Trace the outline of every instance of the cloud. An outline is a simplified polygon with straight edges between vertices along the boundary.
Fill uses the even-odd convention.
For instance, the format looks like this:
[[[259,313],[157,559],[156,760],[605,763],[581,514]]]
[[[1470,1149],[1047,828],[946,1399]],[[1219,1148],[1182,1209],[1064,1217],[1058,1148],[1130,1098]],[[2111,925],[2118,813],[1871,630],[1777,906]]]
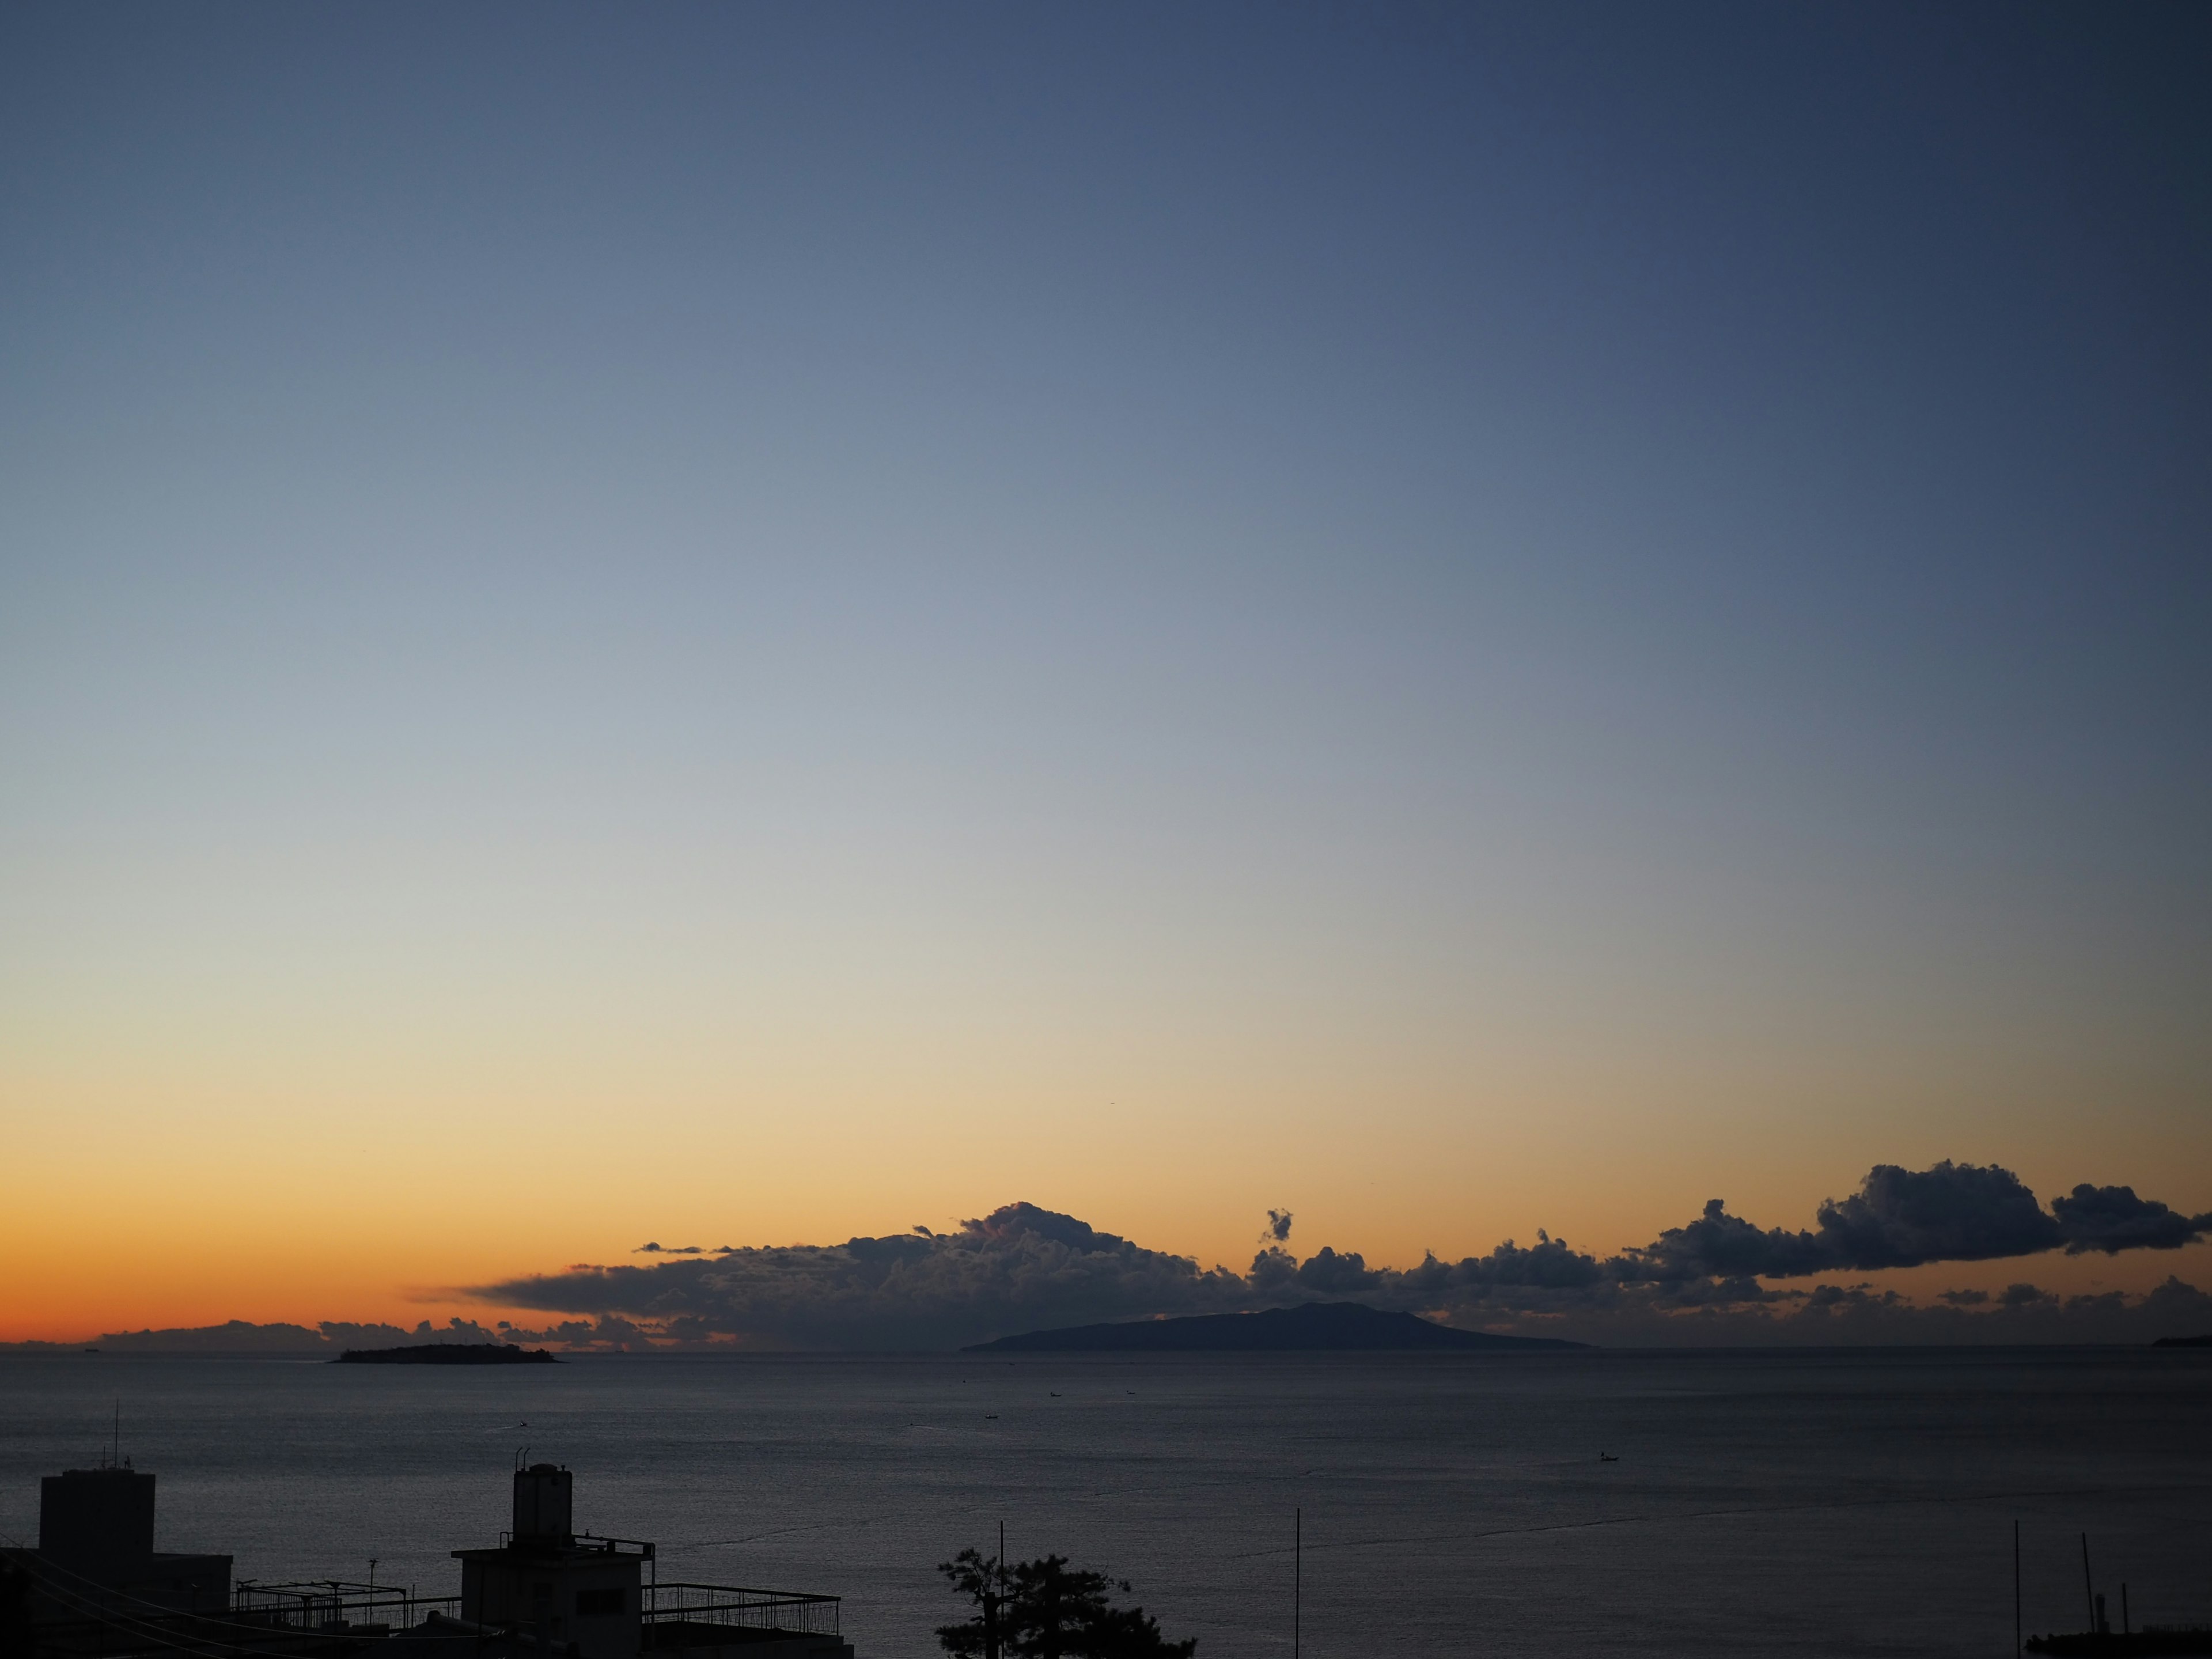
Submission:
[[[2156,1201],[2138,1200],[2131,1188],[2081,1185],[2045,1210],[2016,1175],[1997,1165],[1978,1166],[1946,1161],[1918,1172],[1892,1164],[1875,1165],[1850,1198],[1822,1201],[1812,1231],[1763,1230],[1727,1212],[1722,1200],[1710,1200],[1698,1220],[1665,1231],[1650,1244],[1626,1252],[1606,1265],[1623,1282],[1674,1283],[1721,1274],[1784,1278],[2019,1256],[2063,1247],[2069,1253],[2178,1248],[2212,1231],[2212,1214],[2188,1218]]]
[[[334,1354],[347,1347],[367,1348],[438,1343],[479,1343],[501,1340],[501,1334],[455,1316],[444,1327],[435,1327],[425,1319],[411,1329],[383,1322],[321,1322],[315,1329],[287,1322],[262,1324],[234,1320],[222,1325],[102,1334],[92,1341],[104,1352],[187,1353],[193,1352]],[[75,1348],[83,1345],[17,1344],[21,1346]]]
[[[2108,1255],[2131,1249],[2176,1249],[2212,1232],[2212,1212],[2186,1218],[2159,1201],[2139,1200],[2131,1187],[2081,1184],[2069,1195],[2054,1199],[2051,1207],[2070,1255],[2097,1249]]]
[[[837,1245],[744,1248],[714,1258],[599,1268],[505,1281],[475,1292],[500,1305],[580,1315],[614,1314],[735,1340],[769,1346],[898,1349],[945,1348],[1042,1325],[1233,1310],[1250,1305],[1250,1290],[1241,1275],[1142,1247],[1064,1214],[1017,1202],[946,1234],[855,1237]]]
[[[589,1268],[483,1285],[473,1293],[502,1305],[638,1322],[650,1338],[781,1347],[939,1348],[1056,1325],[1354,1299],[1474,1328],[1556,1332],[1601,1341],[2129,1340],[2159,1320],[2212,1322],[2185,1284],[2160,1298],[2061,1298],[2027,1285],[2002,1292],[1950,1291],[1924,1309],[1892,1292],[1836,1277],[1935,1261],[1987,1260],[2056,1250],[2170,1249],[2205,1235],[2212,1217],[2189,1218],[2124,1188],[2078,1187],[2047,1210],[2008,1170],[1946,1162],[1920,1171],[1877,1164],[1851,1196],[1820,1204],[1810,1230],[1760,1229],[1711,1200],[1700,1217],[1644,1246],[1602,1259],[1542,1231],[1528,1248],[1508,1239],[1487,1255],[1449,1261],[1429,1255],[1411,1268],[1370,1267],[1361,1253],[1325,1245],[1302,1260],[1287,1249],[1290,1212],[1272,1210],[1264,1244],[1243,1273],[1145,1248],[1066,1214],[1017,1202],[942,1235],[926,1230],[832,1245],[730,1249],[707,1260]],[[1806,1288],[1771,1281],[1826,1279]]]
[[[1368,1271],[1362,1255],[1356,1252],[1340,1255],[1332,1247],[1325,1246],[1297,1267],[1293,1279],[1297,1287],[1318,1298],[1346,1298],[1370,1293],[1387,1282],[1387,1274]]]
[[[1626,1252],[1607,1265],[1624,1282],[1668,1283],[1721,1274],[1786,1278],[1833,1272],[1869,1271],[1942,1261],[1974,1261],[2036,1253],[2066,1242],[2061,1225],[2012,1173],[1999,1167],[1957,1164],[1946,1161],[1921,1172],[1885,1164],[1871,1169],[1856,1195],[1820,1205],[1814,1231],[1763,1230],[1726,1212],[1723,1200],[1710,1200],[1697,1221],[1663,1231],[1652,1243]]]
[[[680,1343],[783,1348],[941,1349],[1039,1328],[1152,1316],[1245,1310],[1319,1300],[1356,1300],[1476,1328],[1558,1334],[1599,1342],[2125,1340],[2212,1331],[2212,1301],[2176,1278],[2147,1297],[2064,1297],[2022,1281],[2001,1292],[1950,1290],[1925,1307],[1863,1281],[1866,1273],[1926,1262],[1981,1261],[2045,1253],[2178,1249],[2212,1231],[2212,1216],[2190,1216],[2122,1186],[2078,1185],[2047,1208],[2008,1170],[1945,1162],[1918,1171],[1877,1164],[1851,1195],[1820,1204],[1808,1229],[1761,1228],[1711,1200],[1698,1217],[1639,1247],[1602,1257],[1540,1231],[1529,1247],[1508,1239],[1486,1254],[1449,1261],[1431,1254],[1407,1268],[1371,1266],[1361,1252],[1326,1244],[1301,1259],[1288,1248],[1291,1212],[1271,1210],[1263,1245],[1243,1273],[1145,1247],[1066,1213],[1016,1202],[943,1234],[927,1230],[833,1244],[706,1249],[647,1242],[645,1263],[588,1265],[477,1287],[470,1293],[504,1309],[534,1309],[550,1316],[543,1328],[359,1324],[229,1326],[108,1334],[101,1347],[314,1352],[422,1341],[501,1340],[605,1349]]]
[[[499,1340],[499,1334],[476,1322],[454,1316],[444,1327],[434,1327],[426,1319],[410,1330],[384,1323],[365,1324],[325,1321],[319,1325],[319,1334],[334,1346],[392,1346],[403,1344],[463,1343],[472,1344]]]

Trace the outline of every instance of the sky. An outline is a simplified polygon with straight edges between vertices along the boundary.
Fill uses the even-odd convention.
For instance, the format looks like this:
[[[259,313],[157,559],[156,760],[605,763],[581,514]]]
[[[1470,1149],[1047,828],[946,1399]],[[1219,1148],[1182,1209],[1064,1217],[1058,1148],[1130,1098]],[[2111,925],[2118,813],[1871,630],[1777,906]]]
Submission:
[[[9,7],[0,47],[0,1340],[221,1322],[524,1317],[518,1284],[660,1243],[749,1248],[946,1231],[1018,1203],[1242,1274],[1273,1208],[1376,1270],[1477,1258],[1540,1229],[1607,1260],[1725,1202],[1761,1228],[1804,1229],[1879,1166],[2002,1165],[2045,1201],[2084,1182],[2212,1212],[2212,21],[2191,6],[285,6]],[[2075,1295],[2212,1279],[2202,1243],[1862,1273],[1919,1299],[2028,1279]]]

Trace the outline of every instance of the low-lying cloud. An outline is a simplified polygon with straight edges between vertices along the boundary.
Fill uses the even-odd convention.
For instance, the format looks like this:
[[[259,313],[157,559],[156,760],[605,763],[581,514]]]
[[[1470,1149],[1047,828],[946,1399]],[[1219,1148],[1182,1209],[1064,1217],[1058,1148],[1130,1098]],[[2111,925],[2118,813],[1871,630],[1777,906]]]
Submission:
[[[332,1357],[348,1348],[386,1348],[405,1345],[454,1343],[476,1344],[507,1340],[514,1334],[509,1326],[495,1329],[455,1316],[441,1327],[424,1320],[411,1328],[386,1323],[325,1321],[313,1328],[289,1322],[256,1323],[236,1320],[206,1327],[155,1328],[102,1334],[89,1344],[103,1352],[313,1354]],[[16,1349],[76,1352],[82,1344],[37,1341],[0,1346]]]
[[[1024,1203],[1007,1206],[953,1232],[852,1238],[841,1244],[740,1249],[710,1259],[591,1267],[484,1287],[476,1294],[501,1305],[583,1316],[613,1313],[651,1322],[682,1339],[738,1336],[781,1346],[890,1349],[945,1347],[1036,1325],[1140,1317],[1152,1314],[1233,1310],[1250,1302],[1244,1277],[1221,1268],[1202,1270],[1188,1258],[1146,1249],[1069,1217]]]
[[[1506,1241],[1487,1255],[1447,1262],[1431,1255],[1412,1268],[1370,1267],[1361,1254],[1325,1245],[1301,1261],[1288,1247],[1291,1212],[1270,1210],[1261,1249],[1243,1273],[1152,1249],[1031,1203],[1013,1203],[948,1233],[914,1232],[833,1244],[720,1249],[713,1257],[580,1268],[480,1286],[472,1294],[500,1305],[571,1316],[543,1332],[507,1328],[522,1340],[727,1342],[776,1348],[942,1349],[1030,1329],[1111,1320],[1242,1310],[1316,1300],[1355,1299],[1473,1328],[1552,1332],[1613,1342],[1808,1340],[2140,1340],[2183,1325],[2212,1328],[2212,1300],[2175,1278],[2146,1297],[2060,1297],[2023,1281],[1999,1295],[1954,1291],[1927,1307],[1861,1281],[1793,1285],[1789,1281],[1948,1261],[1972,1262],[2047,1253],[2176,1249],[2212,1234],[2212,1214],[2189,1216],[2124,1187],[2078,1186],[2047,1207],[2008,1170],[1946,1162],[1920,1171],[1878,1164],[1850,1197],[1822,1202],[1810,1230],[1761,1229],[1712,1200],[1695,1220],[1604,1259],[1540,1232],[1533,1247]]]
[[[1852,1196],[1821,1203],[1813,1231],[1765,1230],[1727,1213],[1722,1200],[1709,1200],[1700,1218],[1606,1264],[1622,1282],[1672,1283],[1712,1277],[1754,1276],[1780,1278],[2014,1257],[2063,1248],[2069,1254],[2177,1248],[2212,1232],[2212,1213],[2187,1217],[2160,1202],[2139,1199],[2131,1187],[2079,1185],[2045,1210],[2016,1176],[2001,1167],[1945,1163],[1916,1173],[1892,1164],[1876,1165]]]

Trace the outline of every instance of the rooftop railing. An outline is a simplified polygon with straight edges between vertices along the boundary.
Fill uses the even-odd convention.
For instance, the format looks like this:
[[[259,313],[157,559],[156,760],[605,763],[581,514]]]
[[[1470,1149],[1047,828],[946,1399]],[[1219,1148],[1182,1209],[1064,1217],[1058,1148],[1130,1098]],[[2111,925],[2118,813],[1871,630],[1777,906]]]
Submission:
[[[840,1598],[836,1596],[667,1581],[646,1587],[646,1606],[642,1614],[646,1644],[649,1646],[691,1645],[654,1638],[656,1629],[675,1635],[678,1626],[697,1625],[759,1630],[781,1630],[807,1635],[838,1636]]]
[[[459,1596],[417,1596],[412,1589],[337,1580],[274,1583],[240,1580],[232,1603],[232,1615],[245,1622],[306,1632],[336,1632],[374,1626],[398,1629],[411,1627],[433,1611],[452,1616],[459,1613]]]
[[[412,1628],[433,1613],[458,1619],[461,1597],[419,1595],[411,1589],[337,1580],[267,1583],[241,1580],[237,1583],[230,1615],[239,1623],[267,1628],[322,1634],[366,1634]],[[840,1597],[679,1581],[641,1584],[641,1626],[644,1646],[664,1649],[699,1645],[696,1626],[836,1637],[840,1632]]]

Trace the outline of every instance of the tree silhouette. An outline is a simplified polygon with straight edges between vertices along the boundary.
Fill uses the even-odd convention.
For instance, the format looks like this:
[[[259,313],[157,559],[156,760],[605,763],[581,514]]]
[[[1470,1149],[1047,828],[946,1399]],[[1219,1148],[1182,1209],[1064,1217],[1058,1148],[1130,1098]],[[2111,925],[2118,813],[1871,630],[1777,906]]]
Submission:
[[[941,1647],[957,1659],[1192,1659],[1196,1638],[1171,1643],[1162,1636],[1157,1621],[1139,1607],[1116,1608],[1109,1603],[1111,1592],[1128,1592],[1129,1583],[1096,1571],[1071,1569],[1066,1558],[1055,1554],[1010,1566],[971,1548],[939,1566],[956,1592],[970,1599],[977,1612],[969,1620],[937,1630]]]

